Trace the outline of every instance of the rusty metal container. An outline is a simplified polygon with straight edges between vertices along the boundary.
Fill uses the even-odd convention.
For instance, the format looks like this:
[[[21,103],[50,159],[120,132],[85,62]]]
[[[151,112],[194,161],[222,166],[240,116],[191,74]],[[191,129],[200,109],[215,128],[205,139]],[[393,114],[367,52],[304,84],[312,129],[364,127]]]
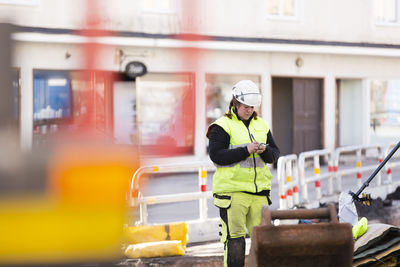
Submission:
[[[267,207],[263,209],[261,225],[254,228],[253,233],[248,261],[248,266],[307,266],[342,267],[351,266],[352,262],[354,242],[352,236],[352,228],[350,224],[339,223],[337,217],[335,206],[331,205],[326,208],[270,211]],[[275,226],[270,222],[275,219],[328,219],[328,221],[309,224],[288,224]]]

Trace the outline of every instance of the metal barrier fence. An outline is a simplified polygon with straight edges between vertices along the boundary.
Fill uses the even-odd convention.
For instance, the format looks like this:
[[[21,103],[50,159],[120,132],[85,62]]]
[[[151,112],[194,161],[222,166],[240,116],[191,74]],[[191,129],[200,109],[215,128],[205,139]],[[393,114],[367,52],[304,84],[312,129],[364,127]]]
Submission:
[[[136,224],[147,224],[148,218],[147,206],[149,205],[187,201],[199,200],[199,220],[207,220],[207,199],[212,198],[212,192],[207,190],[206,184],[207,180],[207,170],[215,170],[215,166],[208,162],[193,162],[195,163],[183,164],[176,164],[140,167],[135,173],[132,178],[130,186],[129,199],[129,204],[132,206],[139,206],[139,220]],[[199,192],[182,193],[165,195],[149,196],[143,196],[139,189],[139,184],[143,174],[148,173],[159,173],[180,172],[185,171],[189,172],[198,171],[199,183]],[[135,192],[139,192],[137,198],[132,194]]]
[[[368,171],[372,171],[381,163],[383,158],[384,158],[382,145],[365,145],[363,146],[355,146],[341,147],[336,149],[334,155],[334,169],[335,175],[337,182],[337,189],[339,192],[342,191],[342,177],[346,175],[355,174],[357,181],[357,186],[361,187],[362,183],[361,181],[362,177],[362,173]],[[349,153],[355,153],[356,157],[356,163],[355,167],[339,171],[339,166],[340,158],[343,153],[351,154]],[[362,167],[362,151],[366,154],[368,150],[376,150],[378,154],[378,162],[375,164],[369,165]],[[381,173],[378,173],[376,179],[376,185],[381,186]]]
[[[339,147],[334,151],[326,150],[316,150],[300,153],[298,158],[293,154],[281,157],[278,161],[278,173],[280,201],[280,209],[286,209],[298,205],[312,206],[311,203],[319,203],[323,199],[337,199],[342,189],[342,180],[343,176],[354,175],[357,180],[357,187],[361,187],[362,181],[363,173],[374,171],[395,145],[394,143],[387,145],[375,145],[355,146]],[[400,166],[400,161],[393,161],[393,159],[385,165],[386,175],[386,179],[382,184],[382,174],[378,173],[372,189],[384,188],[385,194],[393,192],[393,188],[392,169]],[[376,163],[363,166],[363,160],[369,151],[375,152],[378,159]],[[341,167],[341,161],[345,154],[355,158],[355,166],[348,168]],[[308,184],[314,183],[315,193],[315,198],[311,199],[308,193]],[[327,160],[328,166],[327,170],[321,170],[319,159],[323,156]],[[328,192],[323,195],[321,191],[321,181],[328,180],[327,188]],[[312,159],[312,165],[314,169],[313,174],[310,174],[305,171],[310,167],[306,163],[308,159]],[[301,197],[300,202],[291,195],[294,194],[294,188],[300,189]],[[291,173],[295,174],[295,181],[291,180]],[[334,187],[334,180],[336,185]],[[287,176],[285,181],[285,175]]]
[[[309,203],[313,200],[309,198],[308,191],[308,184],[314,183],[314,186],[316,194],[316,200],[321,199],[322,195],[321,190],[321,181],[328,180],[328,187],[329,195],[333,195],[333,174],[329,168],[321,173],[320,161],[320,157],[324,157],[328,162],[331,166],[332,159],[332,155],[331,150],[325,149],[323,150],[316,150],[304,152],[299,155],[299,170],[301,187],[303,199],[305,203]],[[306,160],[311,158],[313,162],[312,166],[313,168],[313,175],[309,176],[309,177],[305,175],[306,171]]]
[[[297,162],[297,155],[291,154],[292,155],[283,156],[278,159],[277,168],[277,176],[279,187],[279,196],[280,200],[279,204],[281,209],[291,208],[294,205],[298,205],[300,201],[299,196],[299,187],[300,187],[298,171]]]
[[[392,169],[400,166],[400,161],[394,161],[392,160],[386,164],[385,167],[385,172],[387,176],[386,185],[387,183],[388,188],[388,192],[393,192],[394,188],[393,183],[392,173]],[[394,142],[393,144],[389,144],[384,147],[384,155],[387,156],[396,144]]]
[[[316,150],[300,153],[298,157],[294,154],[280,157],[278,161],[277,177],[279,186],[279,208],[284,209],[291,208],[295,205],[306,205],[315,202],[319,202],[324,198],[331,196],[338,197],[342,189],[342,177],[354,174],[357,179],[357,186],[360,187],[363,172],[373,171],[386,155],[388,154],[395,144],[388,145],[374,145],[339,147],[334,152],[326,149],[320,150]],[[207,171],[215,171],[215,166],[209,162],[195,162],[188,164],[177,164],[141,167],[137,170],[133,176],[130,187],[129,202],[131,206],[139,206],[140,220],[136,223],[143,224],[147,224],[147,209],[148,205],[177,202],[199,200],[199,220],[207,220],[207,199],[212,199],[212,192],[207,190],[206,186],[207,176]],[[136,199],[131,193],[139,191],[139,183],[143,174],[148,173],[163,173],[182,172],[185,171],[190,172],[199,171],[199,188],[197,192],[152,196],[144,196],[141,192]],[[393,191],[392,169],[400,166],[400,161],[394,161],[392,160],[385,165],[386,175],[386,179],[383,184],[387,187],[386,194]],[[371,150],[376,152],[378,156],[378,160],[376,164],[362,165],[363,154],[366,155]],[[341,160],[344,155],[350,155],[356,159],[355,167],[345,168],[341,167]],[[314,183],[315,194],[315,198],[311,198],[308,193],[308,185]],[[323,195],[321,191],[321,182],[327,182],[328,193]],[[320,162],[320,157],[324,157],[329,167],[321,169]],[[382,186],[382,179],[380,172],[376,178],[376,182],[373,186]],[[309,167],[313,167],[313,171],[310,175]],[[312,165],[308,164],[311,159]],[[336,186],[333,185],[335,180]]]

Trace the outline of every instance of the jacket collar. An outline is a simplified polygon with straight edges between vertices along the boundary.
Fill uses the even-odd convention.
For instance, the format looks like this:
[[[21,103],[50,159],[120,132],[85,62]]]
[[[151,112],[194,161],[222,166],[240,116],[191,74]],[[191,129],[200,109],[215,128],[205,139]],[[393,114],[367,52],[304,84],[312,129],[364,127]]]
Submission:
[[[241,119],[237,113],[237,111],[233,106],[231,109],[231,112],[236,119],[243,122],[246,126],[248,126],[253,118],[254,116],[254,111],[250,118],[246,121]]]

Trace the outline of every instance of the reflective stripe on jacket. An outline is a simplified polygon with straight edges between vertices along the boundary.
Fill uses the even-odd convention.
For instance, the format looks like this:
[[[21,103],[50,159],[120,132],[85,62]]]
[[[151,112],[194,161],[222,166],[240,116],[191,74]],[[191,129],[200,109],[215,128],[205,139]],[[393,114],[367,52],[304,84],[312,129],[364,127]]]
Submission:
[[[271,190],[271,181],[272,175],[267,165],[256,152],[245,159],[237,163],[222,166],[215,164],[217,168],[213,178],[213,193],[220,193],[237,192],[242,191],[256,193],[265,190]],[[216,124],[223,128],[230,137],[230,142],[229,149],[233,149],[238,147],[245,146],[252,142],[253,137],[260,143],[266,142],[267,135],[269,128],[266,122],[261,118],[251,120],[248,129],[242,121],[237,118],[235,114],[232,114],[232,120],[225,116],[221,117],[210,125]]]

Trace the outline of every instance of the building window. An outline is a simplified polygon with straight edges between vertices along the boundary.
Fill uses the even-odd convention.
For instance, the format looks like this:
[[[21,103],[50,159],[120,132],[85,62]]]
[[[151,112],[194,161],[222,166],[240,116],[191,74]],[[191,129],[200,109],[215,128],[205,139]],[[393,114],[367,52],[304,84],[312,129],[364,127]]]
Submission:
[[[176,74],[172,73],[149,73],[142,77],[136,79],[137,100],[137,119],[141,149],[141,153],[155,155],[166,156],[192,154],[194,153],[195,119],[195,100],[194,75],[189,73]]]
[[[137,115],[137,110],[136,87],[134,81],[115,81],[113,87],[113,123],[114,139],[115,143],[122,144],[127,144],[138,145],[138,138]]]
[[[388,24],[396,24],[400,23],[400,0],[375,0],[374,3],[375,22],[379,23]]]
[[[371,143],[385,143],[396,142],[400,134],[400,80],[372,80],[370,87],[370,121]]]
[[[296,18],[297,16],[297,4],[298,0],[267,0],[267,11],[268,17],[275,18]]]
[[[112,86],[111,82],[116,74],[109,72],[94,71],[88,74],[78,71],[34,70],[33,93],[34,97],[33,133],[33,146],[40,146],[47,143],[47,140],[58,133],[78,133],[84,128],[95,127],[96,133],[106,136],[110,135],[112,131],[112,99],[111,94]],[[90,83],[84,78],[90,75]],[[89,125],[91,119],[94,123]]]
[[[338,125],[337,130],[339,145],[340,146],[361,145],[363,140],[363,120],[359,119],[363,117],[363,105],[362,101],[354,101],[354,99],[363,99],[363,81],[360,79],[341,79],[337,81],[337,87],[338,99],[337,103],[338,107],[337,120]]]
[[[208,125],[220,117],[228,111],[229,105],[232,98],[232,86],[241,80],[251,80],[257,84],[260,88],[260,76],[254,75],[223,75],[207,74],[206,77],[207,88],[206,89],[206,111],[207,125]],[[256,111],[260,112],[260,107],[256,107]]]
[[[176,12],[176,0],[141,0],[141,7],[144,12],[159,13],[172,13]]]
[[[71,81],[66,73],[61,73],[36,72],[34,76],[34,120],[66,118],[70,117],[72,108],[71,105],[72,96],[71,85]]]

